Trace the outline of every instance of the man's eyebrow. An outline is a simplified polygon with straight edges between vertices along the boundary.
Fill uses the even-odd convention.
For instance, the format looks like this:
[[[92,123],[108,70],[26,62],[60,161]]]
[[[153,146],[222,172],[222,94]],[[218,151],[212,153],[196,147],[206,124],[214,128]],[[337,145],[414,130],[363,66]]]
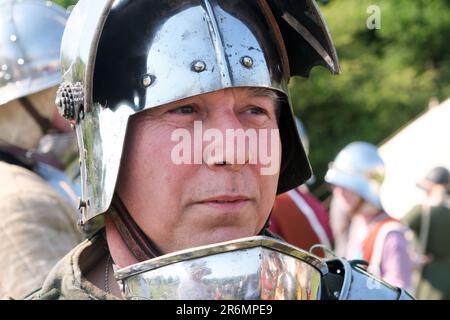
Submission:
[[[251,94],[252,96],[261,97],[270,97],[274,99],[275,100],[279,100],[280,98],[276,91],[268,88],[258,88],[250,87],[252,88],[248,88],[248,90]]]
[[[276,91],[272,89],[266,88],[255,88],[251,87],[253,88],[248,88],[249,93],[253,96],[258,97],[268,97],[273,99],[275,103],[275,112],[278,120],[281,112],[281,107],[282,103],[285,99]]]
[[[167,109],[180,107],[191,103],[187,102],[189,101],[184,101],[188,99],[184,99],[177,101],[168,103],[161,105],[156,106],[143,110],[142,113],[147,115],[150,116],[154,116],[163,111]]]

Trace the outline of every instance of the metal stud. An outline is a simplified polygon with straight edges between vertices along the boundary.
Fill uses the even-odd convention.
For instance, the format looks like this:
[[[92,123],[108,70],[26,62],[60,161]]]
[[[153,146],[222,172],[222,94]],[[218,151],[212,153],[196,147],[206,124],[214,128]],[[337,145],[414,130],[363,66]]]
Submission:
[[[19,65],[23,65],[24,63],[24,59],[23,58],[19,58],[18,57],[17,62]]]
[[[146,88],[150,86],[153,82],[153,77],[149,74],[145,74],[142,78],[142,85]]]
[[[76,123],[84,118],[84,92],[82,84],[78,82],[74,84],[67,82],[63,82],[60,86],[57,92],[57,95],[55,103],[59,112],[63,117],[72,122]]]
[[[196,61],[194,61],[192,65],[192,70],[198,73],[202,72],[206,70],[206,66],[205,62],[198,60]]]
[[[248,56],[245,56],[241,58],[241,64],[245,67],[249,69],[253,67],[253,60],[252,58]]]
[[[17,36],[15,34],[11,34],[13,35],[10,35],[10,41],[12,42],[16,42],[17,40]]]

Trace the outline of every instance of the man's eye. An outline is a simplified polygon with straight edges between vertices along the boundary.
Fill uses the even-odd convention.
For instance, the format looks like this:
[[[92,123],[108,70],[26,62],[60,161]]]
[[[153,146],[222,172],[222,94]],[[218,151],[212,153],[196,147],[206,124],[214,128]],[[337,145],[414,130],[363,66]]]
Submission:
[[[260,107],[252,107],[248,109],[247,108],[247,112],[252,113],[250,114],[262,115],[266,115],[267,113],[268,112],[264,109]]]
[[[196,112],[196,110],[194,106],[186,105],[188,106],[183,106],[173,109],[169,111],[170,113],[179,114],[192,114]]]

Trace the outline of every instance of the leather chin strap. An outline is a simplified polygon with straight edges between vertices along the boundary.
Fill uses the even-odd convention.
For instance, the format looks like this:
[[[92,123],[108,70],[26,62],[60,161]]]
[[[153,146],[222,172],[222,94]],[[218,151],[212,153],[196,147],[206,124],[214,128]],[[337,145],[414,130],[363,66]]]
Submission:
[[[31,117],[32,117],[39,126],[43,134],[48,134],[47,133],[52,131],[56,129],[55,128],[50,120],[44,117],[38,112],[29,99],[25,97],[22,97],[18,99],[18,100]]]
[[[130,251],[139,262],[145,261],[157,257],[161,255],[161,253],[135,222],[129,213],[125,205],[121,200],[117,193],[113,196],[112,205],[112,209],[108,213],[117,229],[122,239]]]
[[[43,163],[47,165],[51,166],[62,171],[64,170],[63,165],[55,158],[48,154],[44,154],[30,150],[27,150],[16,146],[10,145],[0,145],[0,153],[4,153],[10,155],[11,159],[16,159],[16,161],[6,161],[13,164],[18,164],[28,169],[32,169],[36,163]]]
[[[1,159],[6,159],[8,163],[17,164],[31,170],[36,163],[40,162],[63,171],[64,167],[57,159],[50,155],[37,152],[32,150],[27,150],[4,142],[0,139],[0,153],[5,154]],[[53,131],[57,131],[50,120],[40,115],[29,99],[25,97],[22,97],[17,99],[23,107],[39,126],[43,134],[46,134]]]
[[[285,241],[282,237],[277,234],[276,234],[272,232],[267,228],[264,228],[258,235],[269,237],[277,239],[284,241]]]
[[[284,239],[278,235],[270,231],[269,229],[271,222],[270,218],[271,218],[272,213],[273,209],[272,209],[268,217],[264,226],[260,232],[257,234],[260,236],[266,236],[284,241]]]

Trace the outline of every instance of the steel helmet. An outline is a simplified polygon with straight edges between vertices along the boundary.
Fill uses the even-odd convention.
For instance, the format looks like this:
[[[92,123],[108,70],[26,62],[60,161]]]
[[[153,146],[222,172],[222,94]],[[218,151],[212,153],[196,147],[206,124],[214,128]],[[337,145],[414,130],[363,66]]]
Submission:
[[[444,167],[440,166],[439,166],[430,170],[427,174],[417,185],[421,188],[425,190],[429,190],[434,185],[442,185],[448,193],[449,191],[450,193],[450,173],[448,169]]]
[[[302,143],[302,145],[307,156],[309,155],[309,138],[307,134],[306,130],[303,124],[299,118],[297,117],[295,117],[296,129],[297,127],[298,134]]]
[[[60,45],[68,15],[64,9],[50,1],[34,0],[0,0],[0,106],[15,99],[39,92],[59,84],[61,80],[60,61]]]
[[[353,142],[342,149],[338,154],[335,159],[330,165],[325,177],[325,181],[333,185],[345,188],[357,194],[378,208],[382,208],[379,196],[382,183],[384,179],[385,170],[385,166],[383,161],[379,154],[376,146],[366,142]]]
[[[80,0],[73,10],[63,37],[61,58],[64,82],[59,89],[57,101],[61,113],[76,125],[80,151],[82,186],[81,210],[83,223],[108,210],[114,193],[129,117],[135,113],[188,97],[234,87],[256,87],[273,89],[284,98],[279,124],[282,146],[282,159],[278,193],[294,188],[308,179],[312,172],[297,133],[287,89],[289,78],[296,75],[307,76],[314,65],[323,65],[334,73],[339,73],[339,65],[335,49],[325,23],[314,0],[261,0],[255,1],[233,0],[158,0]]]

